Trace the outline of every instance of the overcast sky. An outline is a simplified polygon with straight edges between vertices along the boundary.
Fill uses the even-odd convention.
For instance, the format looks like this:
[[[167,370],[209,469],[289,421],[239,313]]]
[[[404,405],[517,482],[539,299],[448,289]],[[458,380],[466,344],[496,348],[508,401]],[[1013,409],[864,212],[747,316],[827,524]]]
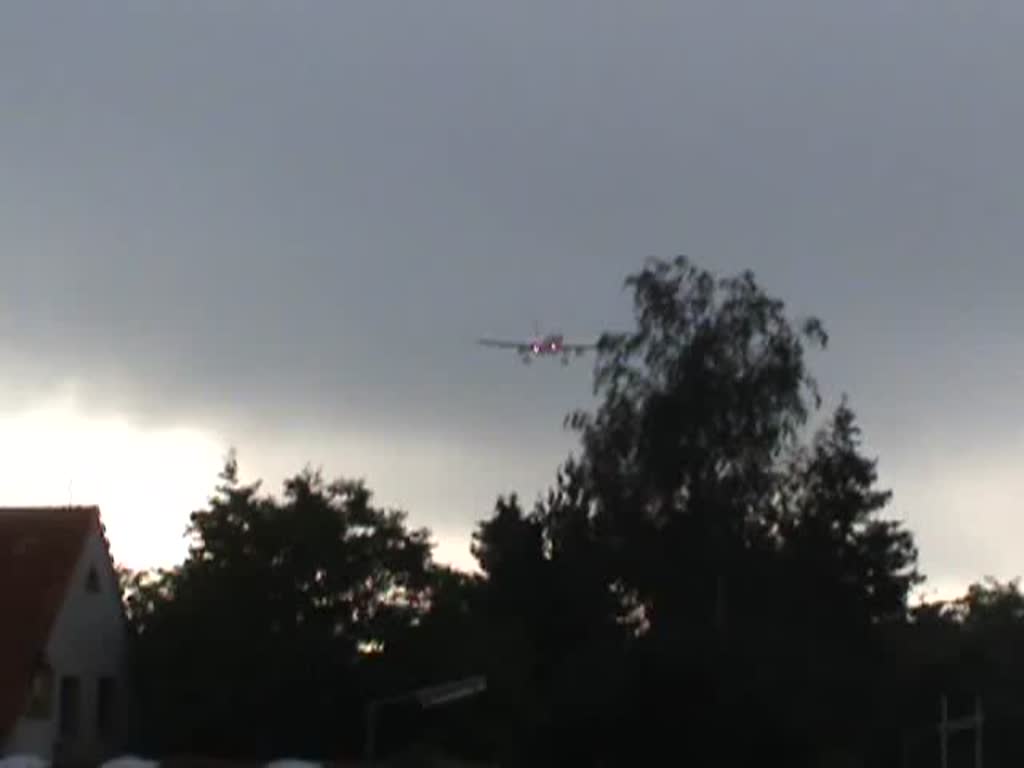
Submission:
[[[244,477],[264,477],[270,489],[309,461],[332,475],[364,476],[382,503],[401,506],[438,534],[442,557],[468,562],[468,532],[501,492],[515,490],[531,501],[575,443],[560,425],[566,410],[589,403],[591,364],[522,366],[511,356],[473,346],[478,335],[523,336],[537,323],[582,340],[630,321],[622,280],[648,257],[684,253],[721,274],[749,268],[797,314],[819,314],[832,334],[832,346],[813,362],[832,399],[848,391],[895,504],[918,536],[924,568],[938,588],[990,574],[1007,579],[1024,570],[1024,524],[1018,511],[1024,441],[1020,337],[1024,275],[1024,101],[1023,4],[942,0],[619,2],[365,2],[231,1],[54,3],[10,0],[0,7],[0,431],[3,502],[102,503],[116,556],[135,565],[177,558],[186,513],[208,496],[226,446],[237,445]]]

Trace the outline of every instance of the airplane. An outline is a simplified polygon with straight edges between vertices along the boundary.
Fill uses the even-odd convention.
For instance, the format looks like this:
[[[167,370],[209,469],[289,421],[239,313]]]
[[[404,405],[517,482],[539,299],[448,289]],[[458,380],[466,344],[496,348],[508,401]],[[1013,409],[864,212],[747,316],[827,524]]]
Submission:
[[[554,333],[542,334],[535,332],[533,338],[527,341],[510,341],[484,338],[478,340],[478,344],[491,347],[516,350],[524,363],[529,364],[534,357],[553,357],[560,356],[563,365],[568,365],[571,355],[581,356],[587,351],[597,348],[597,344],[585,344],[567,343],[561,333]]]

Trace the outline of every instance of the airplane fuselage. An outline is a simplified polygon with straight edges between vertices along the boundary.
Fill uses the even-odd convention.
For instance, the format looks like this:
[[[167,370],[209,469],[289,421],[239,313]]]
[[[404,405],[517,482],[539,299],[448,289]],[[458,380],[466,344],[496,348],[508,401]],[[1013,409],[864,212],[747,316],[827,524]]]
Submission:
[[[557,355],[563,353],[564,339],[561,334],[549,334],[543,337],[535,339],[530,347],[530,351],[534,356],[551,355]]]
[[[562,365],[568,365],[571,355],[581,356],[584,350],[578,345],[567,345],[562,334],[554,333],[535,338],[529,345],[520,348],[520,354],[523,362],[530,363],[534,357],[552,357],[561,358]]]
[[[479,343],[488,346],[516,350],[523,362],[529,363],[536,357],[552,357],[561,358],[563,364],[568,364],[571,356],[580,356],[590,349],[594,349],[596,345],[592,344],[567,343],[561,333],[549,333],[544,335],[536,334],[531,340],[519,341],[496,339],[479,339]]]

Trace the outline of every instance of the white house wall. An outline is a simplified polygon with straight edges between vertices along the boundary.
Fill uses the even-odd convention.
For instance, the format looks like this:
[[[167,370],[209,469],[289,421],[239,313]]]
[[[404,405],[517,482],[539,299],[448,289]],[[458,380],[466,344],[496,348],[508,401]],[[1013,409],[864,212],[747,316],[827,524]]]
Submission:
[[[78,676],[80,688],[79,730],[74,748],[75,754],[96,755],[104,751],[99,739],[97,724],[98,681],[102,676],[115,678],[115,722],[123,723],[128,713],[128,680],[126,659],[127,639],[118,586],[103,539],[97,532],[88,537],[73,572],[63,604],[58,613],[47,646],[47,658],[53,670],[52,715],[46,720],[20,718],[4,750],[9,754],[36,754],[51,760],[59,732],[60,680],[67,675]],[[85,588],[89,566],[95,567],[99,582],[99,592],[90,592]]]

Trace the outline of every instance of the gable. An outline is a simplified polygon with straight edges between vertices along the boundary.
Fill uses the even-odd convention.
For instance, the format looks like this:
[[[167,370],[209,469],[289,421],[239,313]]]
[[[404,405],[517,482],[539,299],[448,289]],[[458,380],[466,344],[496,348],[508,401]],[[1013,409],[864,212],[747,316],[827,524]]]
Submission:
[[[20,714],[30,687],[34,668],[43,661],[43,651],[89,533],[101,531],[97,507],[66,507],[62,508],[0,508],[0,622],[5,628],[0,634],[0,740],[4,736]]]
[[[118,577],[105,538],[94,530],[85,536],[78,559],[70,576],[62,603],[50,628],[46,650],[51,661],[65,664],[72,659],[97,658],[106,655],[117,656],[116,647],[126,634],[127,618],[122,600]]]

